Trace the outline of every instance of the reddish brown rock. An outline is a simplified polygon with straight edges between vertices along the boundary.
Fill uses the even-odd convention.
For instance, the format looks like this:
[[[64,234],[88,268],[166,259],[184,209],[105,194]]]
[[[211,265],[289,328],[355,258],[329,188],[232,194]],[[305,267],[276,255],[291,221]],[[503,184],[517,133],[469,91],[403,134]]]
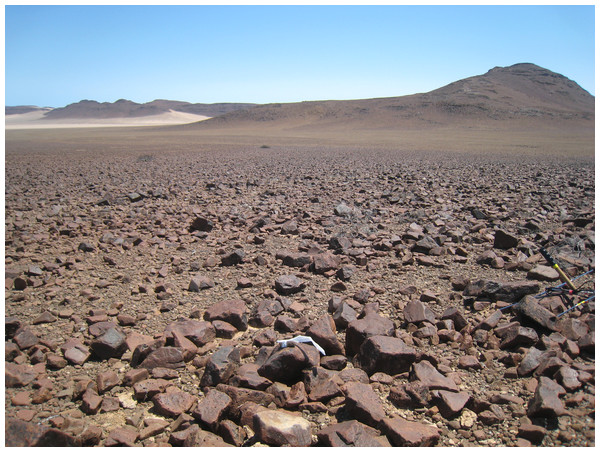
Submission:
[[[216,432],[219,426],[220,422],[225,416],[233,400],[226,394],[215,389],[211,389],[206,393],[204,398],[200,400],[192,414],[197,420],[208,427],[211,431]]]
[[[248,329],[247,309],[246,304],[241,298],[236,300],[226,300],[215,303],[206,310],[204,314],[204,320],[209,321],[219,320],[224,321],[232,325],[242,332]]]
[[[369,385],[357,382],[347,382],[344,387],[346,394],[346,409],[352,417],[367,425],[377,428],[380,422],[385,418],[385,414],[381,400]]]
[[[106,371],[98,374],[96,378],[96,382],[99,394],[101,394],[120,384],[120,379],[117,373],[113,371]]]
[[[198,347],[202,347],[212,341],[216,336],[216,332],[212,324],[206,321],[188,320],[182,320],[171,323],[167,327],[164,333],[167,340],[172,339],[172,331],[175,329],[179,330],[186,338],[190,340]]]
[[[12,363],[5,363],[5,381],[6,387],[21,387],[26,386],[30,383],[36,378],[38,374],[32,366],[24,364],[20,365]]]
[[[134,447],[136,442],[138,438],[138,431],[134,427],[128,426],[122,427],[117,427],[110,431],[110,432],[104,443],[104,446],[109,447],[119,446]]]
[[[39,343],[39,339],[35,333],[30,329],[26,327],[22,327],[14,334],[13,340],[18,346],[21,350],[25,350]]]
[[[152,399],[156,395],[165,391],[166,388],[169,384],[167,380],[161,379],[144,379],[133,384],[134,395],[137,400],[144,401]]]
[[[335,324],[331,316],[327,315],[324,315],[314,322],[307,331],[306,334],[318,343],[325,351],[327,355],[334,355],[339,354],[343,355],[345,352],[344,346],[337,337],[336,332]]]
[[[414,364],[411,373],[411,380],[415,380],[420,382],[431,390],[434,389],[448,390],[449,391],[458,392],[458,388],[453,380],[444,376],[428,361],[421,361]]]
[[[196,275],[191,279],[188,287],[188,291],[193,292],[198,292],[212,288],[215,286],[214,282],[206,276],[202,275]]]
[[[428,447],[436,445],[440,438],[440,433],[437,427],[417,422],[408,421],[400,417],[396,417],[384,419],[381,427],[393,446],[398,447]]]
[[[185,367],[183,351],[179,348],[166,346],[168,347],[162,347],[152,352],[141,362],[140,367],[148,369],[152,369],[156,367],[164,367],[174,369]]]
[[[168,392],[156,394],[152,399],[154,406],[154,408],[158,414],[169,417],[176,417],[183,413],[188,411],[196,401],[196,397],[181,390],[174,389],[174,390]]]
[[[386,438],[380,435],[378,430],[372,428],[355,420],[352,420],[328,425],[320,430],[317,434],[319,440],[319,444],[328,447],[385,447],[390,445]]]
[[[452,418],[458,415],[467,404],[471,398],[469,394],[462,392],[454,392],[443,390],[434,391],[434,397],[438,399],[437,405],[442,415],[446,418]]]
[[[102,401],[102,397],[98,395],[96,391],[90,388],[88,388],[84,393],[82,397],[82,401],[81,410],[86,413],[92,415],[97,413],[100,409]]]
[[[123,385],[128,386],[132,386],[136,383],[146,379],[149,377],[149,373],[148,369],[141,368],[139,369],[132,369],[127,372],[124,377],[123,381]]]
[[[566,414],[566,411],[562,402],[558,397],[565,391],[560,385],[546,377],[543,376],[539,378],[537,387],[535,391],[534,396],[530,401],[527,410],[527,414],[530,418],[541,417],[549,417],[554,418]]]

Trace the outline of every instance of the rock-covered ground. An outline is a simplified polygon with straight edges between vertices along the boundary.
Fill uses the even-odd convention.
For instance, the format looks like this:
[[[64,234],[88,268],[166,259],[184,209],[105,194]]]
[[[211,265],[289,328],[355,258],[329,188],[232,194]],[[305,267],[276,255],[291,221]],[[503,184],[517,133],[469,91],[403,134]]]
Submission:
[[[538,251],[544,245],[572,277],[594,268],[594,161],[397,152],[373,149],[221,146],[160,152],[88,151],[7,152],[5,158],[5,404],[7,445],[196,445],[515,446],[595,446],[595,334],[593,301],[556,319],[568,306],[557,296],[540,299],[532,296],[561,282]],[[324,349],[324,356],[311,343],[276,342],[306,335]],[[593,274],[575,281],[593,290]]]

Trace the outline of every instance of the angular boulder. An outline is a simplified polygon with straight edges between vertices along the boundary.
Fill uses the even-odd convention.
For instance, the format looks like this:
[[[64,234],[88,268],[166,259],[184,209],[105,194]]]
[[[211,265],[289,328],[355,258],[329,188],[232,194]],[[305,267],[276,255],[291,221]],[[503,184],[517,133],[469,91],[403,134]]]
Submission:
[[[364,370],[370,375],[376,372],[383,372],[393,376],[410,370],[412,364],[416,361],[417,351],[413,348],[407,345],[402,339],[393,337],[379,336],[372,336],[363,342],[355,359],[355,364]]]
[[[359,350],[363,342],[369,337],[378,335],[381,336],[391,336],[394,331],[394,324],[390,319],[375,313],[369,313],[363,317],[352,322],[348,326],[346,332],[346,351],[349,356],[354,356]]]
[[[234,326],[240,331],[244,331],[248,329],[247,307],[245,301],[240,299],[235,300],[226,300],[215,303],[206,310],[203,317],[206,321],[211,321],[219,320],[224,321]]]

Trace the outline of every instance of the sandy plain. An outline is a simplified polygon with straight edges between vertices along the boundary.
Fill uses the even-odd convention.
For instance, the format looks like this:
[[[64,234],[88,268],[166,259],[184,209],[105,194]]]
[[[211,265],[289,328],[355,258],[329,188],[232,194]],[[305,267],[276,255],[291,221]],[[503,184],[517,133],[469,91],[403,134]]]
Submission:
[[[76,119],[44,119],[44,110],[26,113],[10,115],[5,116],[5,130],[30,129],[55,129],[60,128],[65,129],[99,127],[120,127],[153,126],[183,124],[191,123],[209,119],[209,117],[205,116],[170,110],[169,112],[156,115],[146,116],[134,118],[114,118],[100,119],[96,118]]]

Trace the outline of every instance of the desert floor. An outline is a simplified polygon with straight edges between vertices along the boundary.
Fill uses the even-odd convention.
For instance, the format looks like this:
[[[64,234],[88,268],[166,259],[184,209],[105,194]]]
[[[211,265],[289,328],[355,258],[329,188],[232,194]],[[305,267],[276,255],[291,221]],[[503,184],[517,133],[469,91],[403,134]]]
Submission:
[[[198,132],[181,125],[175,132],[164,128],[6,130],[5,153],[5,297],[7,378],[5,416],[55,428],[90,445],[203,445],[263,443],[277,445],[260,414],[264,407],[296,413],[310,423],[309,442],[287,431],[284,441],[323,445],[333,442],[325,427],[348,420],[360,421],[344,438],[347,445],[401,445],[436,444],[440,446],[595,445],[594,303],[572,311],[551,331],[505,307],[515,294],[508,291],[505,297],[476,290],[480,279],[539,291],[558,283],[538,252],[545,245],[572,276],[594,267],[595,192],[593,142],[588,135],[542,134],[474,131],[400,132],[325,135]],[[406,362],[406,368],[396,373],[348,350],[360,327],[370,335],[393,337],[407,345]],[[276,340],[311,334],[327,343],[328,356],[285,374],[276,374]],[[179,358],[144,367],[143,359],[158,349],[177,349]],[[557,315],[565,308],[556,297],[538,304]],[[185,332],[181,320],[203,331],[204,337]],[[496,241],[497,229],[512,238],[502,247]],[[283,290],[275,281],[287,275],[292,288]],[[397,425],[397,416],[424,427]],[[123,340],[107,344],[107,330]]]

